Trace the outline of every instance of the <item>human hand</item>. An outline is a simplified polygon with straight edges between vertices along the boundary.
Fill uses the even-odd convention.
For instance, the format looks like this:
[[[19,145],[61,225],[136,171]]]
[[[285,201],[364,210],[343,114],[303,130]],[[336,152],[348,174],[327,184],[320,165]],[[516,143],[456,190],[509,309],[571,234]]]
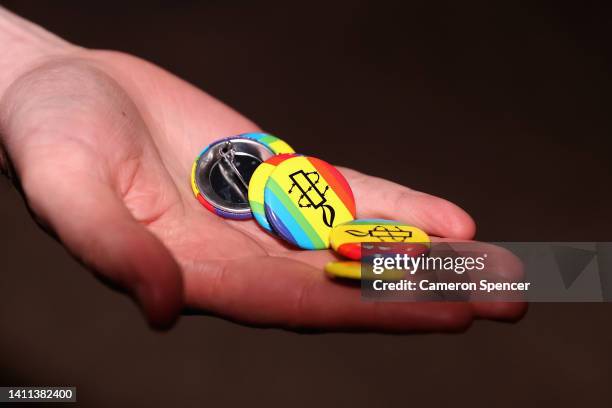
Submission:
[[[1,143],[6,151],[4,167],[10,167],[35,218],[75,256],[102,279],[126,291],[139,303],[152,326],[168,327],[185,307],[251,325],[311,330],[371,330],[397,332],[462,330],[478,317],[508,320],[517,318],[525,311],[522,303],[362,303],[358,288],[341,285],[327,279],[322,270],[325,263],[336,258],[331,251],[301,251],[290,247],[263,231],[255,222],[224,220],[205,210],[192,194],[189,181],[192,162],[202,148],[217,138],[260,130],[252,122],[208,95],[163,70],[135,57],[117,52],[89,50],[66,45],[30,64],[27,70],[14,76],[5,88],[0,106]],[[355,192],[359,218],[378,217],[396,219],[419,227],[435,236],[457,239],[472,239],[475,223],[461,208],[441,199],[347,169],[341,169]]]

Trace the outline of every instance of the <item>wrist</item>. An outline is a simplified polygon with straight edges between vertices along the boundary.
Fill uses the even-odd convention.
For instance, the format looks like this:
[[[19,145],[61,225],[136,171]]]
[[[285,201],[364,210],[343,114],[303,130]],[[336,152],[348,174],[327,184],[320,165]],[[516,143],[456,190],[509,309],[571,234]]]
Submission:
[[[28,71],[50,59],[69,54],[78,48],[36,25],[14,14],[0,6],[0,52],[2,56],[0,60],[0,98],[1,100],[6,90],[15,80]],[[6,169],[6,159],[0,151],[0,167]]]
[[[23,75],[48,60],[70,54],[80,49],[38,26],[14,14],[1,6],[0,8],[0,106],[8,87]],[[0,126],[0,174],[8,175],[9,179],[13,179],[13,170],[3,142],[3,132]]]

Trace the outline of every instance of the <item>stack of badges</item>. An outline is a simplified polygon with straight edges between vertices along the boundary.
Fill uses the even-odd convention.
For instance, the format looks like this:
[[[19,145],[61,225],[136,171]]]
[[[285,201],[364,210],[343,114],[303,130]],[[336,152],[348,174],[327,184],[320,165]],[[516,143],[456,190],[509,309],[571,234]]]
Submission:
[[[299,155],[285,142],[271,135],[263,133],[247,133],[213,142],[202,151],[193,164],[191,179],[192,190],[200,203],[210,211],[221,217],[239,220],[254,218],[263,229],[299,248],[313,250],[330,248],[352,261],[330,262],[325,269],[329,276],[336,278],[361,279],[361,268],[362,250],[365,246],[383,242],[396,242],[404,244],[405,251],[414,256],[427,252],[429,245],[429,238],[426,233],[415,227],[393,221],[377,219],[355,220],[356,210],[355,200],[348,182],[335,167],[317,158]]]

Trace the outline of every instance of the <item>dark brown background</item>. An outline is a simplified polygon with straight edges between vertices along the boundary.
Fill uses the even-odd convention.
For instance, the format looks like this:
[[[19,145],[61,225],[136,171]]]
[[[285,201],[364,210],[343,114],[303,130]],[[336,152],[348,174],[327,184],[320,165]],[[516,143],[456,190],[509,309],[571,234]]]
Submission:
[[[69,40],[90,47],[118,49],[148,58],[220,98],[302,151],[449,198],[466,208],[477,220],[481,240],[610,240],[610,94],[610,10],[593,3],[526,2],[450,4],[362,2],[287,3],[164,1],[153,2],[13,1],[0,3]],[[524,320],[515,325],[477,322],[467,333],[453,336],[300,335],[279,331],[247,328],[213,318],[187,317],[169,334],[150,333],[129,300],[104,288],[33,224],[17,195],[4,180],[0,182],[1,257],[0,290],[0,385],[75,385],[85,406],[202,406],[268,404],[303,406],[469,405],[474,406],[586,406],[611,404],[612,308],[607,304],[533,304]]]

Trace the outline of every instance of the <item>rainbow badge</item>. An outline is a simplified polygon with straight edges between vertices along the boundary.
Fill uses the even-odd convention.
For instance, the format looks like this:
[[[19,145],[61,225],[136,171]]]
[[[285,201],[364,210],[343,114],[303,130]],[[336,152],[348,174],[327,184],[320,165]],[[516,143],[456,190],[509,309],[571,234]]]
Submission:
[[[330,247],[329,238],[331,230],[334,226],[353,220],[356,213],[354,197],[349,185],[345,178],[331,165],[317,158],[302,156],[297,156],[288,159],[277,165],[268,179],[264,192],[264,206],[267,219],[276,233],[289,242],[301,248],[308,249],[324,249]]]
[[[380,219],[359,219],[338,225],[332,229],[330,236],[330,244],[333,250],[348,258],[358,260],[362,258],[362,246],[368,243],[392,243],[403,244],[390,248],[391,251],[401,251],[411,256],[417,256],[428,251],[430,243],[430,239],[425,232],[416,227],[407,225],[396,221]],[[378,245],[377,250],[382,249]]]

